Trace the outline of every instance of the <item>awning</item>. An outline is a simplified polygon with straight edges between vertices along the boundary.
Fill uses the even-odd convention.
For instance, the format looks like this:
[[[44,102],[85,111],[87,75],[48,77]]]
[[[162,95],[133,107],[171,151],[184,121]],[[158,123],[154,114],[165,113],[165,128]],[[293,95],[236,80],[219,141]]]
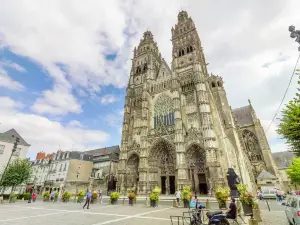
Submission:
[[[33,185],[27,185],[26,188],[26,190],[32,189],[33,187]]]

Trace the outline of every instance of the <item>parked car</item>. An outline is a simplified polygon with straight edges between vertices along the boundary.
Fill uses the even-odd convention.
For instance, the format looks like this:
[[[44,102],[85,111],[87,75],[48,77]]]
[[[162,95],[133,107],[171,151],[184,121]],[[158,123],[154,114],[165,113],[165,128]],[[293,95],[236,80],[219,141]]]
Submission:
[[[295,225],[300,225],[300,196],[295,195],[293,196],[289,195],[288,197],[287,195],[286,201],[282,202],[282,205],[285,206],[285,212],[288,220],[290,224]]]
[[[265,199],[276,199],[276,190],[272,188],[265,188],[263,189],[262,190],[262,197]]]

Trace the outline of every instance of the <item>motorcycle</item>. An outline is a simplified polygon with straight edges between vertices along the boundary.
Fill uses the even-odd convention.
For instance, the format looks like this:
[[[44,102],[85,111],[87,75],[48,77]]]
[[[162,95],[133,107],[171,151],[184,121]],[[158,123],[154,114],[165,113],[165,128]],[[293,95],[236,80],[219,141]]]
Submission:
[[[206,225],[228,225],[230,224],[226,217],[226,215],[221,211],[214,211],[212,212],[207,212],[206,215],[208,219],[208,224]],[[202,221],[201,216],[202,209],[206,208],[205,207],[204,205],[200,204],[199,204],[196,209],[197,210],[193,211],[192,216],[191,225],[204,225]]]

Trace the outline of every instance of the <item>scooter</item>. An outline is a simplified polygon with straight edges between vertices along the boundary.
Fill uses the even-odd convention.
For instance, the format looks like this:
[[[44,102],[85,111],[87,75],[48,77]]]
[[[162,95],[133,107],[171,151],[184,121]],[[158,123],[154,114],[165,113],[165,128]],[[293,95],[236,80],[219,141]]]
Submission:
[[[208,224],[206,225],[228,225],[230,224],[226,217],[226,215],[224,215],[222,211],[215,211],[211,212],[207,212],[206,215],[208,218]],[[205,206],[201,204],[199,204],[194,212],[193,211],[191,225],[204,225],[201,219],[201,210],[205,208]]]

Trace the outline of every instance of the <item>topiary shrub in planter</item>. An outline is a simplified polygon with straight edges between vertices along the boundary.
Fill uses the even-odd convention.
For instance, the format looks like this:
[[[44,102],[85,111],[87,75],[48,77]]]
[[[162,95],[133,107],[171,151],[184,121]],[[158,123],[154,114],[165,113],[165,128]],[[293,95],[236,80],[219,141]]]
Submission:
[[[50,193],[48,192],[44,192],[42,193],[43,201],[48,201],[50,196]]]
[[[57,192],[55,192],[54,201],[55,202],[57,202],[59,193]]]
[[[31,198],[31,194],[28,192],[24,194],[23,195],[24,200],[29,200]]]
[[[181,199],[184,203],[184,208],[189,208],[189,203],[192,197],[192,194],[190,186],[185,186],[181,194]]]
[[[77,195],[77,203],[81,203],[83,200],[86,194],[84,194],[86,193],[82,190],[81,189]]]
[[[72,197],[72,193],[70,192],[65,192],[62,196],[62,201],[64,202],[68,202],[71,197]]]
[[[218,186],[215,191],[215,196],[219,204],[219,208],[222,209],[226,208],[226,202],[228,198],[230,195],[230,189],[228,187],[224,187]]]
[[[161,190],[157,185],[152,191],[149,196],[150,200],[150,206],[153,207],[157,207],[158,205],[159,198],[161,191]]]
[[[91,198],[91,203],[94,204],[92,203],[96,202],[97,198],[98,198],[98,194],[95,192],[93,192]]]
[[[247,185],[245,184],[237,184],[236,186],[240,196],[239,197],[240,200],[242,204],[242,206],[244,213],[246,216],[253,215],[254,197],[247,189]]]
[[[110,196],[110,200],[111,204],[113,204],[117,203],[118,200],[120,196],[118,192],[111,192]]]
[[[129,202],[130,207],[131,206],[133,206],[134,202],[136,199],[136,195],[135,188],[132,188],[127,190]]]
[[[16,195],[12,193],[11,195],[10,193],[9,199],[9,203],[15,203],[16,199],[17,199],[17,195]]]

